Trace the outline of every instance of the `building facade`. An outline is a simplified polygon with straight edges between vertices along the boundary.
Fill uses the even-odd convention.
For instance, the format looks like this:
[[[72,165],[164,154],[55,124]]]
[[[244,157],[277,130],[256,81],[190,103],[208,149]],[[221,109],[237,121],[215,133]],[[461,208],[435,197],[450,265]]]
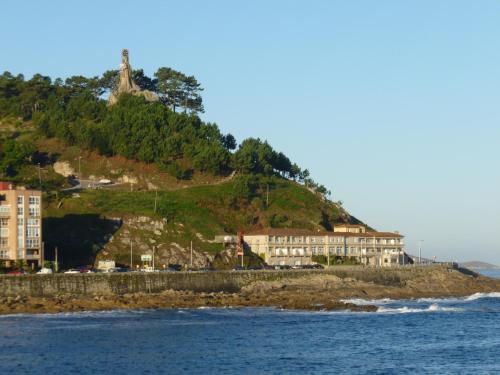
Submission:
[[[339,225],[332,231],[313,231],[301,229],[283,228],[285,229],[269,228],[244,234],[244,241],[247,249],[259,255],[270,265],[305,265],[314,263],[313,256],[322,255],[327,257],[327,259],[335,257],[353,257],[361,263],[366,265],[381,266],[388,266],[401,265],[405,263],[405,258],[403,236],[396,232],[382,232],[366,231],[366,227],[362,225]]]
[[[26,262],[30,267],[37,267],[43,265],[44,254],[43,254],[42,231],[42,196],[41,191],[29,190],[21,188],[15,188],[9,183],[4,183],[0,182],[0,261],[4,262],[8,266],[12,266],[18,261]]]

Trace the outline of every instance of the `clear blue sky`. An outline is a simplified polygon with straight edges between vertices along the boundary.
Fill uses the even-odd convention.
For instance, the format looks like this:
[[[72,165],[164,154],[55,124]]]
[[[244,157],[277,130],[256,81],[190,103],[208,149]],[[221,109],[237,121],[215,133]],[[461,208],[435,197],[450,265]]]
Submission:
[[[129,48],[132,66],[151,74],[160,66],[168,66],[196,76],[204,87],[205,119],[216,122],[224,132],[230,132],[240,141],[246,137],[257,136],[266,139],[277,149],[284,152],[300,165],[309,168],[317,181],[326,185],[351,213],[380,230],[398,230],[405,234],[409,253],[415,253],[418,239],[424,239],[424,255],[453,260],[480,259],[500,263],[500,150],[500,2],[495,0],[471,1],[369,1],[123,1],[4,1],[2,7],[0,69],[30,76],[37,72],[52,76],[95,75],[118,66],[121,48]]]

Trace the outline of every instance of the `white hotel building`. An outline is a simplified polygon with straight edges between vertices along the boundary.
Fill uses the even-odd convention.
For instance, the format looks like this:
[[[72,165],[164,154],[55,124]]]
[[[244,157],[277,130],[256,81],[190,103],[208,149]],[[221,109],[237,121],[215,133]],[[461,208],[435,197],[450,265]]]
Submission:
[[[406,263],[405,258],[403,236],[396,232],[384,232],[366,231],[366,227],[362,225],[341,224],[334,227],[334,231],[314,231],[302,229],[281,228],[268,228],[244,234],[244,241],[247,248],[265,259],[266,263],[273,265],[305,265],[314,263],[311,258],[316,255],[323,255],[327,257],[353,257],[363,264],[378,266],[392,266]]]

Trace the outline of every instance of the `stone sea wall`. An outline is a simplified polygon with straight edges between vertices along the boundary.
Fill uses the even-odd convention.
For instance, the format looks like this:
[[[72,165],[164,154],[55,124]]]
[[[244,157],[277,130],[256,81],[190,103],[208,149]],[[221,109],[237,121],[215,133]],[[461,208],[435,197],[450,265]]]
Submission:
[[[0,276],[0,296],[5,297],[13,296],[48,297],[64,294],[81,295],[116,295],[130,293],[155,293],[170,289],[175,290],[188,290],[200,292],[237,292],[244,286],[256,281],[269,281],[301,277],[309,275],[327,274],[385,285],[391,285],[398,286],[420,274],[438,269],[447,270],[446,266],[411,267],[388,269],[381,269],[351,266],[352,267],[336,267],[326,270],[295,270],[245,271],[195,272],[123,273],[97,274],[56,274],[52,275]]]

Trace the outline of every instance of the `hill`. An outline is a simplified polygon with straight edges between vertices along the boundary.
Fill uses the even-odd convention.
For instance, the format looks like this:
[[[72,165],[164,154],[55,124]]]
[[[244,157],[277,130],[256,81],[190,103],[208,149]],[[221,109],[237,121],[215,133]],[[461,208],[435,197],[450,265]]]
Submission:
[[[500,267],[496,265],[490,263],[479,261],[469,261],[467,262],[460,263],[462,264],[460,265],[466,268],[479,269],[500,269]]]
[[[64,267],[95,263],[98,259],[113,259],[124,265],[130,265],[130,249],[132,245],[133,263],[139,264],[141,254],[155,252],[158,264],[188,264],[190,260],[190,249],[192,242],[195,267],[215,263],[221,268],[236,262],[221,244],[214,241],[215,236],[266,227],[302,227],[312,229],[331,229],[336,222],[360,222],[351,216],[338,204],[325,199],[323,195],[297,182],[276,175],[248,174],[234,173],[228,176],[218,176],[196,170],[189,180],[179,180],[155,165],[116,156],[109,157],[38,134],[32,122],[4,120],[0,128],[3,138],[32,144],[33,155],[43,161],[38,166],[33,160],[17,165],[15,175],[7,178],[18,184],[39,188],[39,171],[44,192],[43,231],[47,259],[52,260],[57,246],[60,259]],[[105,189],[72,190],[67,178],[60,174],[61,165],[71,172],[93,179],[107,178],[115,182],[122,182]]]
[[[64,81],[36,74],[29,80],[6,72],[0,76],[0,178],[29,187],[42,189],[44,193],[43,229],[46,259],[53,259],[56,246],[64,267],[93,263],[99,259],[113,259],[124,265],[139,262],[141,254],[155,253],[159,264],[177,263],[186,264],[191,260],[191,246],[194,266],[213,264],[226,266],[237,261],[215,240],[215,236],[265,227],[301,227],[311,229],[331,229],[336,222],[359,222],[330,199],[330,191],[313,181],[307,169],[303,169],[259,138],[247,138],[238,145],[232,134],[222,134],[216,124],[201,121],[196,112],[202,111],[200,87],[195,78],[161,67],[153,80],[139,71],[134,71],[134,79],[139,88],[155,94],[159,100],[149,101],[136,92],[119,94],[115,91],[117,72],[105,72],[101,78],[70,77]],[[98,190],[86,189],[100,179],[110,180],[113,184]],[[111,90],[116,94],[111,106],[102,96]],[[72,188],[75,183],[86,190],[79,191]],[[184,113],[175,112],[180,107],[184,107]]]

